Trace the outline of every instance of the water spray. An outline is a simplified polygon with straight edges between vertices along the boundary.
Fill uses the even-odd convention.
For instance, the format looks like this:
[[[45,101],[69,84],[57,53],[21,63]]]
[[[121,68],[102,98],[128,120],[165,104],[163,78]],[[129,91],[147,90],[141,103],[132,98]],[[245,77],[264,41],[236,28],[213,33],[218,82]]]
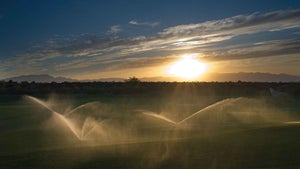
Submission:
[[[66,124],[66,125],[76,138],[82,141],[85,137],[86,134],[84,133],[90,133],[90,130],[91,130],[95,127],[96,123],[97,122],[93,122],[92,125],[92,126],[88,127],[91,129],[85,132],[86,128],[87,122],[88,119],[86,119],[80,131],[72,121],[67,118],[67,116],[68,116],[77,110],[81,108],[86,106],[86,104],[82,105],[79,106],[74,109],[73,109],[67,113],[66,114],[65,116],[59,113],[54,110],[45,102],[40,99],[36,98],[35,97],[26,95],[25,97],[43,107],[49,110],[53,115],[57,116],[60,120]],[[91,121],[90,119],[89,122]]]

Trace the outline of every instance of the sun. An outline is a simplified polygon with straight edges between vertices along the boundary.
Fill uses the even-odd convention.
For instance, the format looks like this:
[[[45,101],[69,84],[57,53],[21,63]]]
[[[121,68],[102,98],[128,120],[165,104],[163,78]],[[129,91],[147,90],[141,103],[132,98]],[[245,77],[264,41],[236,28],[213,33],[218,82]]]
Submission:
[[[169,66],[168,66],[167,70],[169,74],[185,79],[190,80],[194,79],[198,77],[203,74],[206,70],[207,69],[207,65],[205,63],[201,62],[194,57],[197,55],[193,54],[184,54],[186,55],[182,55],[181,59],[173,63]]]

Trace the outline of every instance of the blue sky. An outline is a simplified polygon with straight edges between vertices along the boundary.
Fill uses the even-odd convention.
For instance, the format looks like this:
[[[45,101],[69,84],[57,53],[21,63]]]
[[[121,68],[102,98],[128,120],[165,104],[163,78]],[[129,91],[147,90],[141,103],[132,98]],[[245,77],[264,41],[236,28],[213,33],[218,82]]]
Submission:
[[[253,72],[284,73],[300,75],[299,65],[300,41],[300,1],[294,0],[279,0],[265,1],[247,0],[239,1],[235,0],[219,1],[215,0],[203,1],[196,0],[184,1],[138,1],[112,0],[108,1],[94,0],[51,0],[46,1],[30,0],[2,0],[0,6],[0,78],[29,74],[50,74],[56,76],[64,76],[81,79],[90,78],[139,76],[137,77],[168,76],[164,72],[164,68],[182,55],[188,53],[197,53],[199,59],[210,64],[210,71],[219,73],[228,72]]]

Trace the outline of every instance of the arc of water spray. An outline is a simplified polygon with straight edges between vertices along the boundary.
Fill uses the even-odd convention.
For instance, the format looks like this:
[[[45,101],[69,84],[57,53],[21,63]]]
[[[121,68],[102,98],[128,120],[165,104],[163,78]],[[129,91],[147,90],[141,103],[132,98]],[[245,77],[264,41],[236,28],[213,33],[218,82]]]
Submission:
[[[87,135],[92,132],[92,130],[96,127],[97,123],[101,124],[104,120],[101,120],[99,123],[97,120],[97,122],[91,118],[87,117],[89,118],[86,118],[83,125],[82,126],[81,135],[83,138]]]
[[[58,113],[50,107],[47,104],[47,103],[41,100],[31,96],[26,95],[25,97],[26,97],[31,100],[46,108],[47,109],[62,120],[68,127],[75,136],[80,140],[81,140],[81,138],[77,131],[76,132],[75,126],[62,115]]]
[[[227,101],[228,101],[228,99],[224,99],[224,100],[219,101],[204,108],[194,113],[189,116],[178,122],[176,122],[168,118],[161,115],[157,114],[153,112],[143,112],[144,115],[150,116],[164,121],[174,126],[177,126],[181,124],[190,119],[191,119],[199,114],[200,114],[208,109],[209,109],[218,105],[220,105]],[[241,98],[236,98],[239,99]]]
[[[222,100],[212,104],[202,109],[201,109],[198,111],[185,118],[177,123],[178,125],[183,123],[188,120],[194,117],[199,114],[200,114],[208,109],[209,109],[213,107],[221,104],[225,102],[224,101],[228,100],[226,99],[224,100]]]
[[[165,121],[163,122],[168,122],[166,123],[173,125],[171,126],[175,126],[178,124],[174,121],[172,121],[172,120],[165,117],[161,115],[151,112],[143,112],[143,114],[148,116],[156,118]]]
[[[185,118],[177,123],[177,125],[179,125],[192,118],[199,114],[200,114],[205,111],[211,108],[222,104],[229,100],[233,100],[231,99],[225,99],[220,101],[219,101],[208,106],[202,109],[200,109],[200,110]],[[234,99],[234,101],[240,100],[241,98],[242,97]]]
[[[47,109],[52,112],[57,113],[56,111],[55,111],[47,105],[47,103],[41,100],[31,96],[27,95],[25,95],[25,97],[39,104],[40,105],[41,105]]]
[[[97,122],[99,123],[93,122],[93,126],[85,133],[82,133],[82,135],[84,138],[88,136],[89,136],[90,133],[98,126],[102,127],[104,126],[100,125],[108,119],[103,119],[105,120],[101,120],[100,122]]]
[[[66,117],[60,114],[54,110],[50,107],[49,107],[47,103],[37,98],[30,96],[26,95],[25,97],[42,106],[49,110],[51,112],[62,120],[68,127],[73,134],[80,140],[82,140],[83,136],[84,135],[80,134],[79,133],[76,129],[73,123],[67,119],[66,118]],[[86,105],[87,104],[79,106],[72,110],[68,114],[72,113],[76,110]],[[94,128],[93,126],[92,129]]]
[[[90,103],[86,103],[78,106],[71,110],[66,113],[65,114],[64,116],[66,117],[72,114],[78,110],[88,105],[89,104],[94,103],[98,103],[96,102],[88,102]]]

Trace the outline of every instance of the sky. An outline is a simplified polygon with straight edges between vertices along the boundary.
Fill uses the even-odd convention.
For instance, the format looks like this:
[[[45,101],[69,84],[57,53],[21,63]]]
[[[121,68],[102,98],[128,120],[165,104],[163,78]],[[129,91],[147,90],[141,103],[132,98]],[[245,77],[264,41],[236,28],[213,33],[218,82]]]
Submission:
[[[173,76],[167,70],[170,65],[179,60],[184,55],[191,55],[197,60],[207,65],[206,73],[264,72],[264,73],[300,75],[300,0],[274,0],[270,1],[252,0],[183,0],[146,1],[138,0],[44,0],[0,0],[0,79],[16,76],[36,74],[47,74],[55,76],[61,76],[78,79],[96,79],[117,77],[124,78],[135,76],[140,77],[166,77]]]

